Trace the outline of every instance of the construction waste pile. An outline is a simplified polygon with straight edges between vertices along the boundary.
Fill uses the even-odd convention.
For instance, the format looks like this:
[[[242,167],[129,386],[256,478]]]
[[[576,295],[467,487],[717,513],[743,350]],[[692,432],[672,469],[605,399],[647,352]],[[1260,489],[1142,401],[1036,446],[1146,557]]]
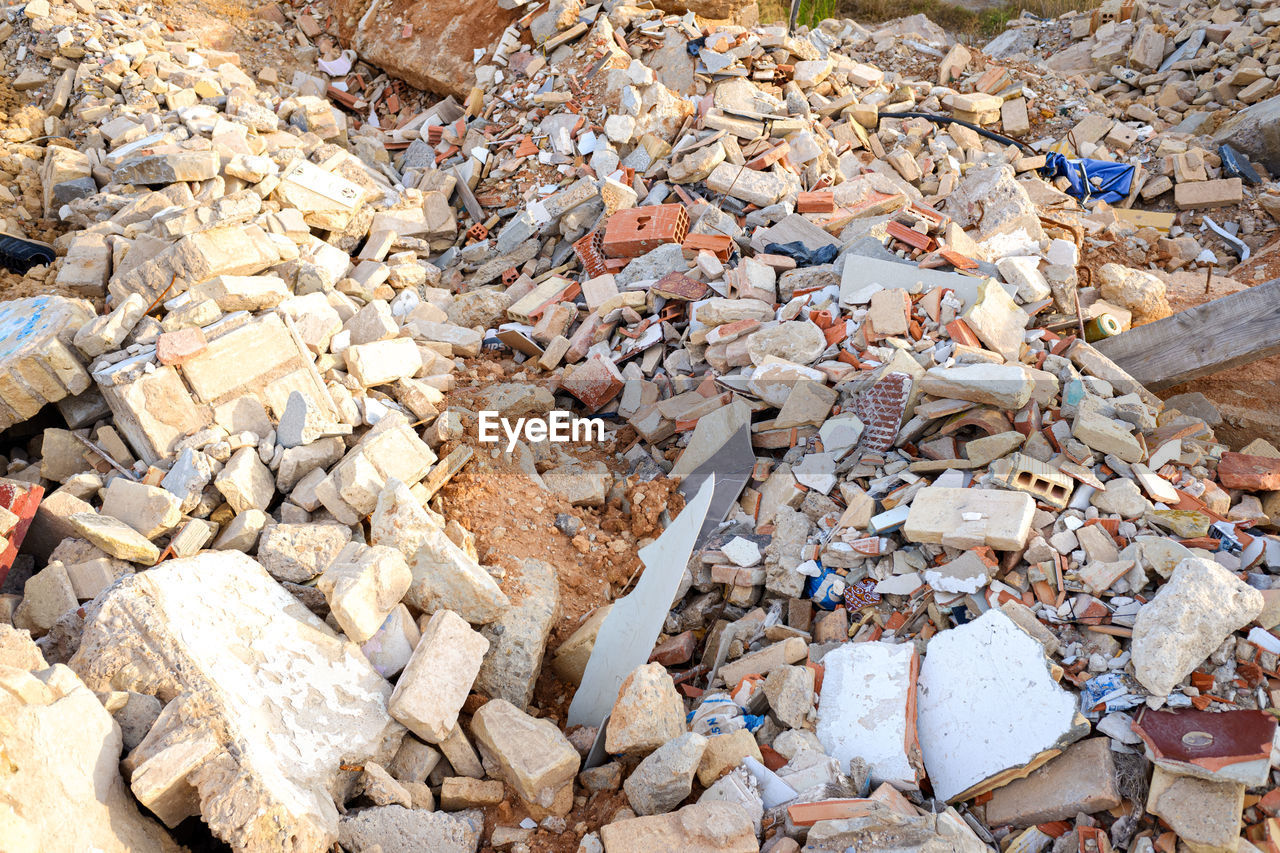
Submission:
[[[162,26],[147,9],[108,0],[27,0],[4,19],[4,78],[29,104],[6,113],[0,179],[7,233],[48,238],[51,249],[0,239],[8,274],[0,287],[0,536],[0,849],[7,851],[604,851],[931,851],[1280,853],[1280,792],[1273,769],[1280,676],[1280,439],[1226,447],[1213,405],[1195,393],[1162,400],[1107,353],[1109,342],[1171,313],[1164,273],[1228,267],[1265,244],[1279,212],[1280,7],[1248,3],[1112,4],[1045,22],[1022,18],[983,53],[917,16],[874,28],[832,19],[813,29],[709,22],[694,12],[561,0],[505,8],[492,42],[449,46],[469,59],[456,96],[426,97],[375,79],[416,31],[381,5],[335,11],[270,5],[277,31],[324,43],[315,69],[284,76]],[[389,47],[354,24],[394,30]]]

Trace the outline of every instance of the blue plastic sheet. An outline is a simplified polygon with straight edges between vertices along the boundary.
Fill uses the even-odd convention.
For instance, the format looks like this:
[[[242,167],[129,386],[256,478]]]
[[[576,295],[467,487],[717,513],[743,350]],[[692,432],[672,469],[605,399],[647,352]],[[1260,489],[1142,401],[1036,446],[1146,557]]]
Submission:
[[[1046,165],[1040,172],[1048,178],[1066,177],[1070,183],[1067,193],[1084,201],[1099,200],[1114,204],[1128,197],[1136,170],[1134,165],[1089,159],[1072,159],[1056,153],[1051,153],[1046,156]]]
[[[1099,675],[1087,681],[1080,695],[1081,711],[1087,716],[1094,718],[1103,714],[1135,707],[1145,702],[1143,694],[1134,684],[1130,683],[1128,676],[1113,671]]]
[[[812,600],[815,606],[823,610],[832,610],[837,606],[843,603],[843,595],[846,584],[843,577],[833,570],[823,567],[819,564],[820,572],[819,576],[807,578],[805,586],[805,595]]]

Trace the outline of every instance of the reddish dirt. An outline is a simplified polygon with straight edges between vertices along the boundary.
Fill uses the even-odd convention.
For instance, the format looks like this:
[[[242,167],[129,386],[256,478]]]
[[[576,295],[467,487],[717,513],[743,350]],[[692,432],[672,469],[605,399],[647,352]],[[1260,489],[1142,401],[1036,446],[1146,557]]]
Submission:
[[[642,572],[637,550],[662,531],[660,517],[665,509],[673,517],[684,507],[677,481],[665,478],[643,483],[628,478],[623,491],[632,511],[626,513],[616,498],[599,508],[572,507],[566,499],[541,489],[506,455],[480,443],[472,428],[460,439],[476,450],[471,462],[441,490],[439,501],[444,514],[473,533],[481,562],[513,571],[523,559],[543,559],[556,567],[560,584],[561,611],[549,642],[529,713],[552,720],[563,729],[574,690],[555,675],[549,663],[559,645],[575,631],[590,612],[624,594]],[[622,792],[601,792],[571,809],[563,834],[537,829],[527,844],[531,853],[575,853],[582,836],[609,822],[617,810],[628,805]],[[468,364],[457,389],[448,395],[448,404],[476,411],[475,391],[489,383],[521,379],[521,368],[509,360],[484,356]],[[558,445],[567,454],[587,464],[599,460],[618,473],[617,453],[631,444],[632,431],[624,427],[613,441],[602,444]],[[517,826],[526,814],[512,797],[499,806],[486,811],[486,840],[495,826]],[[563,512],[581,520],[581,530],[571,539],[555,527],[556,516]],[[516,600],[520,591],[509,579],[502,588]],[[448,443],[439,449],[441,457],[455,446]],[[480,849],[493,850],[486,842]]]
[[[556,677],[549,664],[556,648],[580,625],[584,617],[597,607],[613,600],[641,567],[636,551],[640,540],[660,532],[657,518],[665,507],[674,515],[684,503],[672,479],[632,485],[626,492],[633,504],[645,510],[625,516],[616,503],[594,509],[572,507],[565,499],[541,489],[503,455],[479,446],[473,460],[440,491],[444,514],[474,533],[481,561],[513,571],[522,559],[544,559],[556,567],[560,583],[561,611],[548,646],[529,712],[565,726],[573,688]],[[602,792],[575,806],[566,819],[566,831],[558,834],[539,828],[527,842],[530,853],[575,853],[582,836],[609,822],[617,810],[628,805],[624,793]],[[511,797],[500,806],[486,810],[486,838],[496,826],[517,826],[526,814]],[[572,514],[582,521],[582,529],[572,541],[553,524],[558,513]],[[510,579],[502,587],[517,602],[522,591]],[[591,448],[580,456],[604,455],[601,448]],[[643,493],[646,497],[636,505],[636,494]],[[494,849],[485,843],[483,851]]]
[[[284,29],[277,23],[266,19],[271,4],[244,2],[240,0],[169,0],[155,8],[156,15],[175,33],[185,32],[206,47],[239,53],[241,67],[253,77],[263,68],[275,68],[282,82],[288,83],[296,70],[316,74],[315,63],[299,60],[299,47],[285,35],[285,30],[292,31],[292,23],[286,23]]]
[[[542,559],[557,568],[561,586],[561,618],[553,633],[552,648],[574,631],[583,616],[600,604],[610,600],[610,583],[624,584],[637,563],[633,538],[628,533],[617,537],[602,530],[600,510],[572,507],[566,499],[541,489],[512,463],[502,458],[491,458],[489,449],[480,447],[472,461],[440,492],[445,515],[475,534],[480,562],[513,571],[526,559]],[[570,538],[555,527],[556,515],[562,513],[576,516],[583,522],[579,536],[589,543],[585,553],[579,551]]]
[[[610,822],[617,811],[630,807],[625,794],[618,791],[597,793],[590,797],[584,805],[575,807],[566,819],[566,830],[562,833],[554,833],[544,829],[537,829],[527,843],[530,853],[575,853],[583,836]],[[516,826],[525,816],[523,811],[509,802],[505,802],[487,814],[486,829],[491,831],[493,825]],[[486,842],[481,845],[481,853],[490,853],[495,849]]]

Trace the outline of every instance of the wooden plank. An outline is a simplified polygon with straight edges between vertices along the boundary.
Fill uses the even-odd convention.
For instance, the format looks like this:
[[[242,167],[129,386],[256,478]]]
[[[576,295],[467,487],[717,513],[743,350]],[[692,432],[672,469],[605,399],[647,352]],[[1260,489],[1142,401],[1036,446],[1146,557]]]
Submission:
[[[1149,389],[1158,390],[1280,353],[1280,278],[1217,299],[1096,343],[1095,347]]]
[[[463,203],[474,223],[482,223],[486,220],[483,211],[480,205],[459,169],[456,165],[453,169],[453,175],[456,180],[455,188],[459,197]]]

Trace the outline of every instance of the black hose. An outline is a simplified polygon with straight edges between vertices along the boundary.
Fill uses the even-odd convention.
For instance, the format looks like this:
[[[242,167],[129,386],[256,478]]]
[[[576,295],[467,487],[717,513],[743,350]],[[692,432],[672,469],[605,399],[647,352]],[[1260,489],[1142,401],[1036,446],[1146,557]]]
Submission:
[[[1019,141],[985,129],[979,126],[953,117],[921,112],[880,113],[878,118],[922,118],[938,124],[958,124],[974,131],[984,137],[1005,144],[1012,144],[1033,155],[1037,152],[1028,145]]]

